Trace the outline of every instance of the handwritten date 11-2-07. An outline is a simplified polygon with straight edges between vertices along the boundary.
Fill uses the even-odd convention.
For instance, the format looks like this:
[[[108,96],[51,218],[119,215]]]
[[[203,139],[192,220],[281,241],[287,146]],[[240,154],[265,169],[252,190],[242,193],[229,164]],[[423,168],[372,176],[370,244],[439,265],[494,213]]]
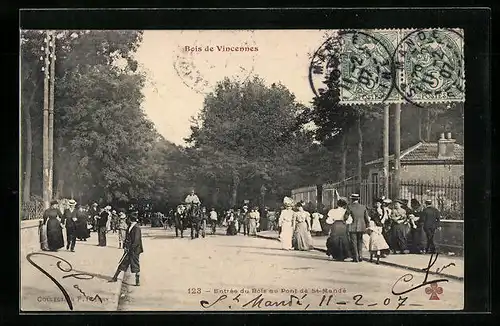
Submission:
[[[336,299],[334,295],[325,295],[313,296],[306,294],[302,294],[297,296],[293,294],[285,297],[281,300],[274,300],[266,299],[262,293],[252,298],[246,298],[239,294],[230,299],[225,293],[211,303],[206,300],[201,300],[200,305],[206,309],[213,307],[227,307],[228,309],[239,308],[254,308],[258,309],[267,308],[274,308],[287,307],[306,310],[311,309],[331,307],[345,307],[348,305],[360,307],[362,306],[367,307],[381,306],[387,309],[398,309],[403,306],[407,305],[407,297],[400,296],[395,301],[388,297],[381,302],[371,302],[363,298],[363,294],[357,294],[352,297],[352,301],[347,301]],[[415,304],[410,305],[415,306]]]

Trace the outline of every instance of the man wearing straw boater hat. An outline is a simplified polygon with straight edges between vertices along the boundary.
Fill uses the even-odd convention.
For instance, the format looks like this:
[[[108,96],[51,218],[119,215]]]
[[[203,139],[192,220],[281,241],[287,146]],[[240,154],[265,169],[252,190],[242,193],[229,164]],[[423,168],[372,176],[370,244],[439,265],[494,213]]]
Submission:
[[[363,235],[366,229],[369,224],[369,218],[368,211],[365,205],[359,204],[360,197],[359,193],[350,195],[351,203],[348,207],[345,213],[345,220],[348,225],[347,229],[349,236],[351,246],[351,250],[353,255],[353,262],[362,262]]]
[[[67,244],[66,249],[74,252],[76,242],[77,228],[77,212],[75,208],[76,204],[77,204],[75,200],[71,199],[68,203],[70,207],[65,211],[64,216],[66,231],[67,240]]]

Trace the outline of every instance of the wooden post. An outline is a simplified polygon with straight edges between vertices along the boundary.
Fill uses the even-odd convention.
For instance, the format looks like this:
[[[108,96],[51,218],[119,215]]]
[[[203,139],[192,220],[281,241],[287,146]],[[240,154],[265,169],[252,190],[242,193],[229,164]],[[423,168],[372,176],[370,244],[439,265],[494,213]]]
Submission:
[[[401,135],[400,131],[401,117],[401,104],[397,103],[398,104],[394,104],[394,110],[395,118],[394,125],[395,129],[394,138],[395,136],[394,145],[394,158],[395,156],[394,165],[394,198],[397,199],[400,197],[400,171],[401,141]]]
[[[43,67],[44,75],[44,91],[43,114],[43,186],[42,184],[43,200],[45,209],[49,208],[49,186],[48,182],[49,178],[49,157],[48,152],[49,148],[48,129],[49,122],[48,111],[49,101],[48,97],[49,87],[49,49],[48,45],[49,41],[49,35],[47,31],[45,34],[45,47],[44,69]]]
[[[389,172],[390,174],[389,165],[389,112],[389,106],[387,103],[384,107],[384,118],[383,141],[383,156],[384,160],[383,167],[384,189],[384,195],[387,199],[390,196],[389,191]]]
[[[48,115],[49,120],[48,131],[48,150],[49,168],[48,191],[51,200],[53,196],[53,167],[54,159],[53,161],[54,149],[54,108],[54,93],[55,85],[54,87],[55,75],[55,34],[52,30],[50,33],[51,38],[49,39],[50,59],[50,83]]]

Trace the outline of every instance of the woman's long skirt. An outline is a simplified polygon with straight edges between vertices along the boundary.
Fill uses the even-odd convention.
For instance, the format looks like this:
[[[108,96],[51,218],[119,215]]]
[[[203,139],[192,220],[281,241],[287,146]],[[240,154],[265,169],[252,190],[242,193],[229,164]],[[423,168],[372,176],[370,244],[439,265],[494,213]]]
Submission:
[[[392,240],[391,242],[392,246],[391,250],[392,249],[395,251],[402,251],[406,250],[407,244],[406,233],[407,235],[407,227],[406,225],[401,223],[402,224],[394,224],[392,228]]]
[[[98,245],[101,246],[106,246],[107,244],[106,237],[106,233],[107,229],[106,226],[100,226],[98,229]]]
[[[236,223],[233,221],[234,222],[229,222],[229,226],[228,226],[226,234],[229,235],[236,235],[237,233]]]
[[[411,230],[412,246],[412,253],[419,253],[425,249],[424,242],[424,235],[423,228],[420,226],[416,226],[418,227]]]
[[[293,249],[292,245],[293,231],[291,224],[287,223],[285,223],[281,226],[280,239],[282,249],[289,250]]]
[[[47,242],[49,250],[54,251],[64,247],[64,239],[61,225],[59,221],[55,218],[50,218],[47,222]]]
[[[342,261],[347,258],[351,257],[350,248],[350,244],[347,232],[347,226],[342,222],[334,222],[331,227],[330,236],[328,237],[326,245],[327,249],[327,255],[331,256],[333,259]]]
[[[253,236],[256,236],[257,232],[257,223],[256,219],[250,219],[248,220],[249,228],[249,234]]]
[[[78,239],[86,239],[90,237],[90,231],[88,227],[88,223],[86,219],[79,219],[77,222],[77,230],[76,235]]]
[[[322,232],[322,227],[319,218],[313,218],[312,220],[312,224],[311,228],[313,232]]]
[[[42,224],[42,225],[40,228],[40,239],[41,249],[44,251],[48,251],[49,249],[48,245],[47,230],[47,226],[46,224]]]
[[[292,240],[293,247],[295,250],[299,250],[304,251],[311,250],[312,246],[312,239],[310,233],[307,228],[307,223],[303,222],[301,222],[296,225],[293,237],[293,242]]]

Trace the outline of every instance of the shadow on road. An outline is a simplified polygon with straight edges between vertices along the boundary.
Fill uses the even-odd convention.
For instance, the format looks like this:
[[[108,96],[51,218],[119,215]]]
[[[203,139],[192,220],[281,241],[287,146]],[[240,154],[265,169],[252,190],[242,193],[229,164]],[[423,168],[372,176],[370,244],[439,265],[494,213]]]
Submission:
[[[279,248],[262,247],[252,246],[244,246],[232,245],[229,247],[237,248],[241,248],[256,249],[260,249],[276,251],[283,251]],[[222,245],[218,245],[218,247],[226,247],[228,246]]]
[[[277,254],[270,253],[256,252],[248,252],[253,254],[269,256],[282,257],[287,256],[285,257],[290,257],[306,259],[311,259],[325,261],[332,261],[327,257],[322,257],[315,255],[301,255],[297,253],[298,254],[287,254],[283,253]]]

